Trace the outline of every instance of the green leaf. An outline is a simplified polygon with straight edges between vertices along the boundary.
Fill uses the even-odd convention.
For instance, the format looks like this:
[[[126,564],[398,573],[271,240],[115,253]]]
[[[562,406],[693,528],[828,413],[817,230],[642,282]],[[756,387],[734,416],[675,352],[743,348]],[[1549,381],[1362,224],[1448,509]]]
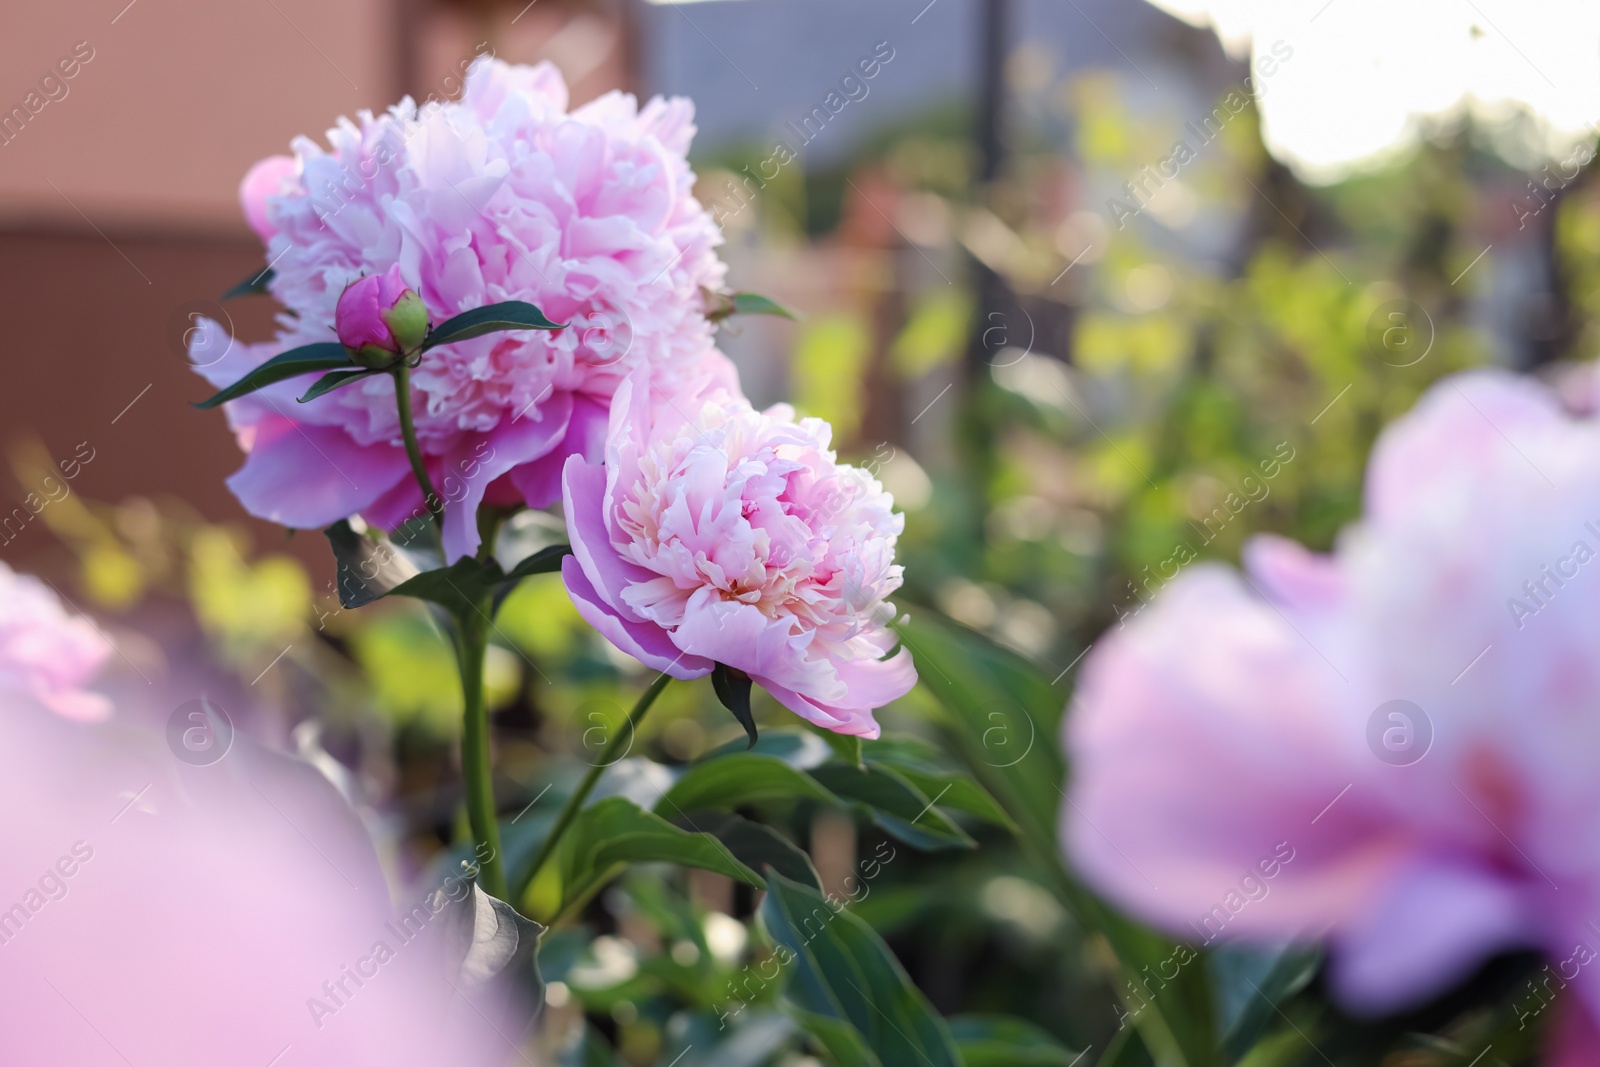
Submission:
[[[914,848],[927,851],[943,849],[976,847],[973,839],[940,812],[929,797],[894,770],[869,763],[865,768],[831,764],[812,770],[811,776],[838,796],[854,801],[881,829]]]
[[[713,687],[719,700],[734,716],[744,729],[748,738],[748,748],[753,748],[758,740],[758,733],[750,706],[751,679],[744,673],[721,663],[717,663],[712,674]]]
[[[534,305],[520,301],[508,301],[484,306],[457,315],[436,326],[421,347],[424,352],[441,345],[469,339],[496,331],[534,329],[557,330],[565,326],[551,321]]]
[[[710,834],[723,843],[737,860],[753,870],[763,873],[769,868],[789,879],[821,892],[820,878],[807,854],[772,828],[731,813],[721,812],[697,812],[692,815],[680,813],[672,822],[697,832]]]
[[[775,756],[749,751],[744,751],[702,760],[688,766],[655,806],[657,812],[680,810],[727,810],[762,801],[807,798],[838,805],[844,803],[809,775]]]
[[[563,909],[590,896],[629,863],[666,862],[713,871],[754,886],[762,886],[761,876],[731,855],[727,847],[711,835],[685,831],[622,797],[608,797],[585,809],[573,823],[563,842]]]
[[[856,735],[844,735],[813,724],[812,731],[823,739],[841,760],[855,767],[865,766],[862,738]]]
[[[842,907],[837,912],[821,894],[772,872],[767,878],[767,891],[760,913],[769,935],[790,952],[794,974],[786,994],[801,1010],[848,1023],[883,1064],[897,1065],[925,1064],[929,1067],[961,1067],[961,1061],[948,1030],[878,935],[860,919]]]
[[[248,295],[268,294],[268,284],[275,278],[275,271],[270,267],[242,281],[222,294],[221,300],[225,301]]]
[[[722,321],[735,315],[760,314],[783,317],[798,322],[800,315],[769,298],[752,292],[739,291],[730,293],[707,293],[706,299],[708,306],[707,317],[713,322]]]
[[[1061,1045],[1050,1034],[1034,1024],[1013,1017],[994,1015],[958,1016],[949,1020],[950,1029],[966,1067],[1068,1067],[1077,1062],[1079,1056]]]
[[[389,542],[357,533],[344,519],[325,530],[337,562],[339,595],[344,608],[361,607],[383,597],[397,595],[439,604],[456,616],[484,609],[485,604],[527,575],[555,570],[561,557],[571,551],[567,545],[551,546],[524,560],[507,576],[496,561],[466,557],[447,567],[421,572]]]
[[[1017,826],[994,797],[970,777],[959,772],[932,770],[891,760],[870,760],[873,764],[892,768],[931,798],[942,808],[959,811],[1015,832]]]
[[[1023,657],[925,608],[894,627],[919,664],[919,683],[946,708],[948,746],[1019,826],[1018,840],[1070,914],[1106,936],[1128,981],[1138,980],[1142,967],[1156,968],[1174,952],[1173,943],[1106,907],[1062,866],[1056,832],[1058,813],[1063,804],[1065,769],[1056,743],[1068,694]],[[1137,1015],[1138,1041],[1121,1046],[1133,1057],[1146,1050],[1158,1062],[1197,1067],[1210,1061],[1217,1042],[1208,978],[1202,967],[1186,967],[1160,1000]]]
[[[862,1036],[846,1021],[826,1015],[809,1012],[789,1004],[789,1014],[836,1067],[882,1067],[882,1062],[866,1045]]]
[[[512,579],[518,579],[534,575],[561,571],[563,557],[573,554],[570,545],[562,544],[547,547],[519,561],[506,576]]]
[[[585,1019],[580,1019],[581,1031],[574,1040],[568,1042],[558,1055],[557,1067],[620,1067],[622,1062],[598,1029]]]
[[[329,373],[320,378],[298,399],[298,403],[305,403],[351,382],[384,372],[379,370],[367,369],[342,370]]]
[[[323,342],[299,347],[283,352],[255,368],[237,382],[194,406],[201,409],[209,409],[277,382],[305,374],[351,368],[355,367],[344,347],[336,342]]]
[[[727,755],[748,751],[777,758],[795,769],[808,770],[828,762],[833,751],[813,731],[779,727],[763,731],[754,747],[733,739],[703,754],[697,762],[702,763]]]
[[[1223,1048],[1230,1062],[1238,1062],[1280,1021],[1279,1006],[1299,992],[1311,981],[1321,963],[1321,954],[1314,949],[1288,948],[1281,951],[1265,974],[1252,978],[1248,973],[1252,957],[1231,946],[1227,950],[1212,955],[1208,961],[1219,976],[1219,996],[1231,985],[1237,992],[1233,999],[1242,1006],[1225,1033]]]

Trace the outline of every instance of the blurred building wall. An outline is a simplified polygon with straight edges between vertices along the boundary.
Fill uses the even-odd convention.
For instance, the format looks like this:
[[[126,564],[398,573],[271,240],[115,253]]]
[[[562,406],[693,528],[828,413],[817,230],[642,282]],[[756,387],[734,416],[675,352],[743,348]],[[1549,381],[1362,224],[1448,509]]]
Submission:
[[[260,157],[285,151],[294,135],[320,137],[338,116],[387,107],[402,95],[450,97],[459,91],[460,64],[484,45],[510,61],[553,58],[568,76],[578,102],[631,81],[624,5],[567,1],[447,3],[437,0],[132,0],[77,0],[16,7],[0,40],[0,321],[6,325],[6,387],[0,390],[0,449],[10,456],[21,443],[41,442],[52,458],[70,457],[82,442],[95,453],[70,488],[88,498],[115,501],[136,495],[176,494],[213,520],[244,519],[222,482],[241,460],[221,417],[189,407],[208,392],[183,357],[181,336],[187,313],[263,266],[260,244],[243,224],[235,194],[240,177]],[[0,537],[0,561],[31,568],[58,549],[41,522]],[[241,336],[258,341],[271,333],[271,302],[249,298],[225,306]],[[0,516],[39,488],[20,484],[0,454]],[[256,524],[258,540],[275,536],[265,524]]]

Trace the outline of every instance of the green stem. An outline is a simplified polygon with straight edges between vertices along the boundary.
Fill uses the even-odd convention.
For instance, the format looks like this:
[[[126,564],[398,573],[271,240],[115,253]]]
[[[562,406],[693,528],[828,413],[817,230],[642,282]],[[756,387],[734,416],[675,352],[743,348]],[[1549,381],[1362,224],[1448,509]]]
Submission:
[[[490,623],[485,604],[469,604],[456,620],[456,641],[464,701],[462,760],[469,823],[477,846],[475,856],[481,872],[480,883],[489,894],[503,900],[508,896],[493,790],[488,718],[484,689],[484,668]]]
[[[671,680],[671,676],[663,673],[641,695],[628,717],[626,728],[617,731],[606,743],[598,759],[565,804],[534,860],[526,884],[531,885],[582,808],[584,803],[606,768],[616,761],[617,755],[632,738],[641,722],[661,692]]]
[[[400,428],[408,458],[415,477],[424,495],[426,507],[442,531],[444,509],[442,500],[434,489],[422,459],[414,427],[409,376],[411,368],[403,357],[392,371],[395,383]]]

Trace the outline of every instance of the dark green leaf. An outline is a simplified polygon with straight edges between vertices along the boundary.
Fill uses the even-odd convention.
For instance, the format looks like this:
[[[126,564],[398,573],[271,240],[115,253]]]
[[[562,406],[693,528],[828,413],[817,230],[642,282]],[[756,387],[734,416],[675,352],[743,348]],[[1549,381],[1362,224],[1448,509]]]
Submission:
[[[506,577],[517,579],[529,576],[560,571],[564,557],[573,553],[569,545],[562,544],[549,546],[527,557],[516,564]]]
[[[840,759],[849,764],[856,767],[864,766],[863,749],[863,741],[859,736],[842,734],[817,726],[811,726],[812,731],[823,739]]]
[[[439,604],[457,617],[485,610],[485,605],[505,576],[494,560],[482,561],[468,556],[447,567],[419,573],[391,589],[386,595],[404,596]]]
[[[918,663],[920,683],[947,709],[949,747],[1019,826],[1019,841],[1068,911],[1086,926],[1106,935],[1128,981],[1136,981],[1145,966],[1154,971],[1175,952],[1173,943],[1107,908],[1062,867],[1055,827],[1064,796],[1064,769],[1056,739],[1068,693],[1026,660],[978,633],[922,609],[894,626]],[[1209,983],[1203,967],[1185,967],[1158,1004],[1152,1003],[1134,1021],[1141,1038],[1129,1046],[1131,1056],[1147,1047],[1154,1059],[1196,1065],[1211,1061],[1217,1041]]]
[[[822,895],[775,873],[769,873],[761,917],[771,937],[789,952],[793,977],[786,993],[801,1010],[849,1023],[884,1065],[926,1065],[930,1067],[960,1067],[961,1062],[948,1030],[880,938],[864,922],[841,906],[837,911]]]
[[[759,874],[733,857],[726,846],[708,834],[685,831],[622,797],[608,797],[583,810],[565,837],[562,866],[564,907],[588,897],[630,862],[666,862],[713,871],[755,886],[763,885]]]
[[[471,612],[488,612],[492,599],[524,576],[553,570],[562,556],[570,552],[568,545],[552,546],[523,561],[507,576],[495,561],[465,557],[450,566],[421,572],[390,542],[357,533],[344,519],[326,530],[336,558],[341,603],[348,608],[361,607],[385,596],[397,595],[439,604],[458,617]]]
[[[966,1067],[1068,1067],[1078,1061],[1079,1056],[1058,1043],[1050,1034],[1034,1024],[1013,1017],[984,1015],[955,1017],[949,1020],[950,1029]]]
[[[737,860],[753,870],[763,873],[769,868],[796,882],[821,892],[820,879],[807,854],[772,828],[731,813],[721,812],[699,812],[684,814],[680,812],[672,821],[676,824],[697,832],[710,834],[722,842]]]
[[[797,769],[808,770],[828,762],[832,750],[810,730],[775,728],[763,732],[754,747],[736,740],[731,740],[705,753],[698,762],[703,763],[729,754],[748,751],[774,757]]]
[[[1239,1005],[1236,1016],[1227,1022],[1223,1048],[1231,1061],[1242,1059],[1279,1021],[1278,1007],[1309,983],[1321,962],[1320,953],[1313,949],[1287,948],[1278,953],[1275,959],[1262,959],[1259,954],[1238,946],[1229,946],[1207,960],[1217,977],[1218,997],[1227,1008],[1229,1000]]]
[[[827,1015],[814,1013],[789,1005],[790,1014],[835,1067],[882,1067],[882,1062],[866,1045],[864,1039],[847,1021]]]
[[[551,321],[534,305],[520,301],[507,301],[478,308],[456,315],[435,327],[421,347],[424,352],[444,344],[465,340],[496,331],[534,329],[557,330],[565,327]]]
[[[813,778],[840,797],[853,801],[883,830],[905,843],[922,850],[975,847],[973,839],[938,811],[932,800],[899,774],[888,768],[869,764],[865,769],[830,763],[810,772]]]
[[[892,760],[869,760],[868,763],[892,768],[931,798],[942,808],[963,812],[1013,831],[1017,829],[1015,823],[994,798],[970,777],[959,772],[931,771],[921,767]]]
[[[726,810],[761,801],[808,798],[834,804],[842,804],[841,800],[803,771],[774,756],[746,751],[701,760],[689,766],[656,805],[657,812],[668,814],[675,808],[687,811],[699,809]]]
[[[769,298],[756,293],[740,291],[733,294],[733,314],[762,314],[778,316],[798,321],[798,314]]]
[[[558,1054],[558,1067],[621,1067],[622,1062],[598,1029],[586,1020],[580,1018],[577,1033]]]
[[[707,290],[704,295],[707,307],[706,317],[714,322],[720,322],[735,315],[756,314],[774,315],[798,321],[800,316],[770,298],[752,292],[711,292]]]
[[[753,748],[759,738],[750,705],[751,679],[744,673],[721,663],[717,663],[712,674],[713,687],[719,700],[731,712],[747,733],[749,748]]]
[[[234,286],[221,295],[221,300],[225,301],[248,295],[265,294],[269,292],[268,287],[275,275],[274,269],[269,267]]]
[[[355,370],[342,370],[329,373],[320,378],[298,399],[298,403],[305,403],[351,382],[384,372],[371,369],[359,369]]]
[[[355,366],[343,346],[334,341],[303,346],[286,351],[258,366],[237,382],[194,406],[201,409],[209,409],[277,382],[305,374],[351,368]]]

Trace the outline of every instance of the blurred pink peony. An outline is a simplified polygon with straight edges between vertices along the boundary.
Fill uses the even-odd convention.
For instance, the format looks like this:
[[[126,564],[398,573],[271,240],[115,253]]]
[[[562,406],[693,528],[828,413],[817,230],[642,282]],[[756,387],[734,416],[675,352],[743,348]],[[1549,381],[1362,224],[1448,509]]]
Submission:
[[[18,574],[0,562],[0,700],[8,693],[23,694],[58,714],[78,720],[98,720],[109,716],[112,707],[105,697],[84,689],[108,659],[113,648],[88,619],[65,612],[55,594],[32,576]]]
[[[1191,943],[1235,936],[1329,938],[1334,991],[1357,1011],[1398,1009],[1438,993],[1499,950],[1532,947],[1545,951],[1563,1007],[1555,1063],[1600,1063],[1600,840],[1591,833],[1600,816],[1600,497],[1600,422],[1567,415],[1550,389],[1501,373],[1477,373],[1443,381],[1380,438],[1370,463],[1363,520],[1343,533],[1336,554],[1319,556],[1282,539],[1258,538],[1246,551],[1244,575],[1205,564],[1178,578],[1137,622],[1104,638],[1087,660],[1065,734],[1075,778],[1063,819],[1064,846],[1087,878],[1114,899]]]
[[[568,113],[566,88],[553,65],[514,66],[482,58],[469,72],[460,101],[419,108],[408,99],[384,114],[343,121],[329,133],[330,152],[305,138],[294,141],[295,171],[286,177],[281,162],[263,161],[241,189],[250,223],[266,237],[271,292],[288,310],[272,343],[233,346],[208,319],[192,338],[197,371],[220,388],[287,348],[330,340],[337,299],[351,281],[398,266],[434,321],[506,299],[528,301],[566,329],[493,334],[432,349],[412,376],[416,427],[434,485],[447,500],[446,546],[452,558],[474,551],[480,541],[474,516],[481,501],[547,506],[559,496],[560,465],[570,453],[598,456],[609,397],[634,366],[649,366],[664,384],[694,376],[711,345],[701,288],[720,289],[726,269],[712,250],[722,240],[709,214],[694,198],[686,155],[694,130],[688,101],[654,99],[640,109],[631,96],[612,92]],[[377,375],[300,406],[295,400],[313,379],[303,375],[227,404],[229,420],[249,457],[228,483],[250,513],[292,527],[316,527],[358,513],[384,529],[426,512],[401,444],[392,379]],[[202,366],[198,352],[226,354]]]
[[[9,754],[0,787],[5,846],[0,858],[0,997],[7,1006],[7,1024],[0,1028],[0,1063],[109,1067],[143,1064],[201,1067],[224,1063],[321,1065],[454,1063],[484,1067],[511,1059],[512,1045],[462,998],[471,983],[450,971],[450,910],[427,906],[394,912],[373,848],[359,820],[329,783],[308,765],[258,748],[239,735],[221,761],[199,768],[180,761],[155,732],[68,723],[50,716],[10,714],[0,715],[0,751]]]
[[[719,662],[744,672],[800,717],[836,732],[877,737],[872,711],[910,691],[916,677],[909,650],[884,658],[897,644],[886,599],[902,582],[893,551],[904,521],[877,480],[860,468],[836,463],[827,424],[813,417],[797,421],[787,404],[756,412],[727,376],[711,375],[672,395],[653,397],[641,372],[619,389],[612,403],[604,465],[569,458],[564,473],[564,503],[573,555],[564,561],[563,576],[579,612],[615,645],[650,667],[683,679],[705,676]]]

